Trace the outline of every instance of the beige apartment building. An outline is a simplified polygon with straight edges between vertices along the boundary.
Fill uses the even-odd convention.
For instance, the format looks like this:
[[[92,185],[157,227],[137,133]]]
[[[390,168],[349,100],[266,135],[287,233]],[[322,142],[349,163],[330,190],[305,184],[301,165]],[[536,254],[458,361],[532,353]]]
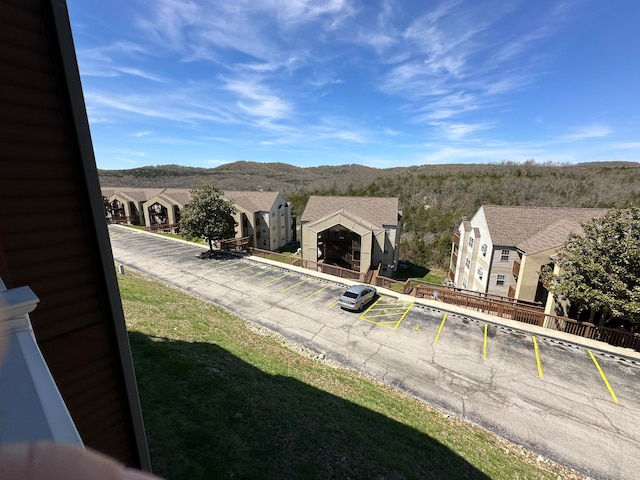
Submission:
[[[567,240],[570,233],[582,233],[582,224],[607,213],[607,209],[592,209],[483,205],[470,220],[463,220],[454,236],[448,279],[455,286],[463,289],[538,303],[551,309],[553,301],[540,281],[541,266],[552,263],[552,257]]]
[[[311,196],[301,218],[302,258],[310,261],[337,265],[363,273],[380,266],[380,273],[385,276],[392,277],[398,264],[401,224],[401,213],[398,209],[398,198],[327,196]]]
[[[235,238],[249,238],[248,242],[249,246],[273,251],[295,241],[295,217],[290,203],[278,192],[248,191],[229,191],[224,193],[225,198],[232,201],[236,209],[234,217],[237,222]],[[145,225],[148,230],[173,233],[179,233],[180,212],[189,202],[191,197],[189,189],[156,188],[144,189],[132,187],[102,187],[102,194],[109,201],[112,211],[109,217],[112,222],[134,225]]]
[[[278,192],[252,191],[226,191],[223,196],[233,202],[236,209],[235,219],[237,224],[236,231],[236,238],[250,237],[249,245],[260,249],[274,251],[295,241],[295,217],[291,203],[287,202],[283,195]]]

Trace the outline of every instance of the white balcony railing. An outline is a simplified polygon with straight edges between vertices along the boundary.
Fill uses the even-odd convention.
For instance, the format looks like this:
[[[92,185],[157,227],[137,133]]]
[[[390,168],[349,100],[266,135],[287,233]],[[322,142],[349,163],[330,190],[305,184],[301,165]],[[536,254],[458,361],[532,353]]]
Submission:
[[[82,441],[37,344],[31,325],[29,315],[36,307],[39,299],[28,286],[7,290],[0,278],[0,344],[4,345],[4,354],[0,356],[0,416],[2,423],[0,430],[0,443],[11,442],[31,442],[41,440],[47,440],[61,443],[82,445]]]

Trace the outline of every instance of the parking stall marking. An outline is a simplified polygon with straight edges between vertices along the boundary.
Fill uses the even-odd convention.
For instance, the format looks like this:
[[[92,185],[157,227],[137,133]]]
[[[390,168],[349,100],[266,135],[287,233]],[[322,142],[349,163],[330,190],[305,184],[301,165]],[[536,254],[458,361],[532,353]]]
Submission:
[[[381,296],[377,301],[372,304],[368,309],[359,316],[360,319],[386,328],[391,328],[392,330],[396,330],[413,306],[413,303],[402,302],[395,300],[391,301]],[[396,317],[396,319],[387,321],[374,320],[380,318],[387,318],[390,317]],[[376,314],[377,311],[381,311],[385,313]]]
[[[254,267],[254,265],[250,265],[245,267],[230,271],[230,273],[234,273],[232,274],[238,273],[242,271],[250,269]]]
[[[596,359],[591,350],[587,350],[590,356],[602,378],[612,398],[617,405],[619,403],[617,397],[614,392],[609,382],[599,364]]]
[[[291,275],[293,273],[287,273],[285,274],[280,276],[273,279],[271,279],[259,285],[260,286],[266,286],[276,282],[283,278],[284,278]]]
[[[286,288],[280,291],[283,293],[307,282],[308,282],[308,279],[305,279]]]
[[[486,360],[487,354],[487,348],[488,328],[489,324],[485,324],[484,328],[484,332],[483,351],[483,360]]]
[[[407,309],[407,302],[404,302],[393,299],[394,300],[389,300],[381,296],[378,301],[368,309],[371,311],[374,310],[380,310],[391,313],[385,314],[380,315],[382,316],[388,316],[406,313]],[[412,303],[408,303],[410,309],[413,304]]]
[[[443,317],[436,336],[433,343],[434,345],[437,344],[438,340],[443,328],[447,317],[447,313],[445,313]]]
[[[243,280],[245,280],[257,277],[258,276],[268,273],[270,273],[271,270],[265,270],[261,272],[259,272],[257,273],[244,278]]]
[[[540,378],[543,378],[543,376],[540,359],[538,346],[536,337],[532,335],[532,340],[533,342],[536,360],[538,372]]]
[[[225,260],[216,260],[221,263],[223,264],[221,265],[217,265],[212,267],[212,269],[221,270],[238,264],[239,263],[233,260],[227,259]]]
[[[256,267],[256,265],[249,262],[249,265],[245,262],[239,262],[231,265],[230,264],[230,268],[225,268],[225,274],[227,273],[231,273],[231,274],[249,269],[250,268]]]
[[[181,245],[170,248],[164,247],[161,249],[162,253],[169,254],[172,252],[179,250],[185,250],[189,251],[193,250],[193,247],[188,245]]]
[[[304,302],[305,301],[311,298],[319,293],[324,290],[331,286],[332,285],[327,285],[323,287],[309,295],[303,298]]]

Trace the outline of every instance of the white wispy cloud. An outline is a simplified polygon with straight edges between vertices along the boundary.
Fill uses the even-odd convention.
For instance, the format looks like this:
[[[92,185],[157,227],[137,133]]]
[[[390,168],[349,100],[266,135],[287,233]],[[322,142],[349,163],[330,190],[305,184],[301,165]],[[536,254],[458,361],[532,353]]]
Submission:
[[[640,141],[636,141],[638,142],[623,142],[615,143],[611,145],[611,148],[620,149],[625,149],[623,150],[629,149],[640,150]]]
[[[594,124],[592,125],[587,125],[575,128],[569,133],[560,137],[560,140],[565,141],[574,141],[597,138],[607,137],[613,133],[613,129],[606,125]]]
[[[472,110],[478,115],[500,101],[505,95],[529,87],[543,72],[543,57],[539,54],[531,57],[530,52],[545,42],[554,34],[561,19],[553,8],[545,14],[542,8],[537,16],[527,19],[530,23],[523,28],[513,25],[508,36],[497,36],[494,31],[504,32],[503,24],[511,22],[511,15],[519,4],[515,2],[472,3],[453,0],[434,4],[431,10],[412,20],[402,28],[398,25],[384,29],[383,41],[373,41],[369,44],[381,56],[396,55],[400,50],[405,57],[390,65],[378,83],[379,90],[391,96],[399,96],[407,99],[405,110],[419,112],[411,117],[414,122],[427,123],[436,120],[457,118],[463,120]],[[358,42],[367,37],[366,32],[358,32]],[[377,38],[375,31],[370,38]]]
[[[460,91],[445,95],[437,96],[435,100],[424,103],[416,108],[416,112],[412,117],[413,121],[420,123],[429,123],[458,116],[463,113],[467,113],[478,109],[480,104],[479,100],[475,94]]]
[[[127,41],[117,41],[104,45],[96,46],[89,48],[80,48],[76,50],[80,72],[84,76],[115,77],[123,73],[141,76],[154,80],[156,76],[148,72],[145,72],[138,68],[127,67],[125,63],[130,63],[138,61],[150,53],[145,46],[137,42]]]
[[[277,11],[280,19],[285,23],[298,25],[313,22],[321,19],[325,20],[326,25],[331,28],[335,28],[350,15],[355,11],[349,0],[326,0],[322,1],[310,0],[291,0],[283,2],[275,0],[264,1],[264,6]],[[256,2],[248,2],[251,6]]]
[[[115,71],[134,76],[142,77],[142,78],[156,82],[162,82],[166,80],[156,75],[142,70],[137,68],[132,68],[124,66],[114,66],[113,68]]]
[[[112,123],[120,120],[123,114],[130,114],[153,118],[163,119],[177,123],[196,124],[200,122],[210,122],[231,124],[240,122],[235,115],[229,113],[224,107],[203,101],[202,105],[195,105],[191,89],[183,89],[170,92],[165,91],[155,92],[132,92],[117,94],[113,92],[89,91],[85,93],[85,101],[93,107],[87,112],[92,122],[95,116]]]
[[[168,50],[180,52],[186,60],[207,59],[216,61],[221,58],[216,52],[222,50],[234,50],[268,62],[278,61],[282,45],[282,37],[289,35],[291,30],[301,29],[311,24],[317,24],[323,30],[334,29],[341,25],[354,11],[350,0],[289,0],[284,2],[279,0],[236,0],[232,2],[208,2],[192,0],[156,0],[149,12],[137,19],[137,24],[155,40],[157,44]],[[295,48],[290,46],[288,50]]]
[[[444,137],[450,140],[461,140],[473,135],[474,134],[491,128],[491,125],[487,124],[475,124],[453,123],[434,123],[431,124],[439,129]]]
[[[571,1],[531,7],[525,2],[442,0],[427,2],[332,0],[236,0],[229,2],[198,0],[138,0],[127,13],[137,12],[118,33],[123,39],[96,46],[92,40],[78,52],[91,124],[122,125],[133,118],[136,126],[125,129],[125,136],[180,143],[179,134],[167,138],[168,126],[197,132],[183,139],[184,144],[207,145],[207,138],[225,145],[276,147],[281,151],[337,149],[341,146],[350,151],[383,145],[409,150],[427,139],[433,142],[419,158],[419,162],[518,160],[553,157],[551,146],[568,147],[570,142],[613,136],[613,128],[599,123],[582,126],[537,143],[511,145],[491,144],[489,133],[499,135],[504,112],[512,109],[510,93],[523,92],[547,74],[545,59],[552,55],[556,44],[550,41],[568,15]],[[549,133],[553,119],[545,116],[545,124],[523,134],[529,138],[543,130]],[[610,148],[638,149],[637,142],[626,142]],[[561,159],[574,158],[570,152],[560,152]],[[476,148],[481,139],[486,148]]]
[[[132,134],[133,136],[138,138],[150,135],[154,132],[147,130],[146,131],[142,131],[136,132]]]
[[[263,84],[257,79],[244,78],[242,79],[236,79],[222,78],[224,84],[222,88],[238,96],[237,105],[243,112],[253,117],[273,119],[281,119],[290,116],[293,112],[292,105],[286,100]]]
[[[117,156],[113,159],[120,161],[133,164],[138,164],[138,161],[133,159]]]

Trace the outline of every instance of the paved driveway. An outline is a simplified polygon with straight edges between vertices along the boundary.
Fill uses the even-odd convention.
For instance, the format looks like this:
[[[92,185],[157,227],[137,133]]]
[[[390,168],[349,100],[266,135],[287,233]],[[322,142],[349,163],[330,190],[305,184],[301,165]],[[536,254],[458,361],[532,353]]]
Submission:
[[[436,302],[413,303],[413,299],[384,291],[363,313],[346,312],[335,305],[345,286],[328,277],[244,258],[198,259],[200,247],[123,227],[110,226],[110,236],[116,261],[227,308],[243,318],[258,323],[326,356],[491,430],[544,456],[573,467],[595,478],[636,479],[640,470],[640,362],[630,350],[628,358],[619,348],[608,354],[606,345],[593,342],[572,343],[567,337],[537,328],[519,327],[495,318],[458,310]]]

